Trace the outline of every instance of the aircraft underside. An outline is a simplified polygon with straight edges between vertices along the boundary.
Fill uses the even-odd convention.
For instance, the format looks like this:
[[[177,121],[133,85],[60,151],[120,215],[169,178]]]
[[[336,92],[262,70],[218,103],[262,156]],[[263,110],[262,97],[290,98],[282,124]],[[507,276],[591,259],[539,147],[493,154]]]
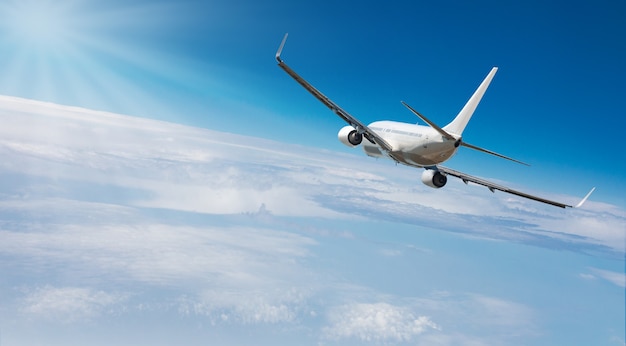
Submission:
[[[407,150],[399,150],[391,152],[393,159],[400,163],[415,167],[429,167],[437,165],[447,160],[455,154],[456,148],[445,145],[440,144],[429,147],[417,146]],[[369,143],[368,141],[362,141],[362,147],[367,156],[379,158],[390,158],[383,153],[377,145]]]

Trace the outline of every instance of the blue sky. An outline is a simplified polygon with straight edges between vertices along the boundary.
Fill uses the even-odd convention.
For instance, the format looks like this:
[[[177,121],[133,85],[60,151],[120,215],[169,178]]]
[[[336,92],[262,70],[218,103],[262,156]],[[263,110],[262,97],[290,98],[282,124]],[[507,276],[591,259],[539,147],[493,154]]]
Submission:
[[[87,344],[147,342],[170,344],[187,334],[189,344],[218,339],[225,344],[274,344],[278,341],[307,344],[624,344],[624,254],[626,167],[621,154],[626,70],[626,4],[618,1],[433,2],[237,1],[178,1],[5,0],[0,2],[0,112],[3,122],[0,152],[0,234],[0,278],[0,333],[3,344],[38,344],[49,339],[60,345],[83,337]],[[273,56],[285,32],[291,34],[282,56],[288,64],[329,97],[364,122],[386,119],[413,122],[417,119],[398,102],[402,99],[442,126],[456,114],[493,65],[500,69],[463,136],[468,142],[532,163],[525,167],[463,149],[447,166],[531,192],[574,202],[594,185],[598,188],[584,210],[562,211],[452,181],[444,190],[432,190],[419,183],[419,171],[368,158],[338,142],[335,134],[345,124],[278,68]],[[86,109],[135,116],[141,119],[98,113]],[[41,105],[36,100],[81,108]],[[151,338],[141,331],[159,329]]]
[[[334,138],[342,123],[276,67],[272,57],[285,31],[291,34],[284,56],[290,65],[348,111],[367,122],[386,118],[412,122],[417,120],[398,103],[402,99],[442,125],[450,121],[493,65],[501,68],[465,135],[468,141],[531,163],[533,168],[518,167],[477,153],[464,152],[453,161],[454,166],[485,177],[496,170],[502,178],[581,195],[591,186],[598,185],[597,197],[624,206],[622,195],[610,193],[625,189],[622,178],[626,171],[618,151],[624,119],[623,102],[626,52],[623,21],[624,5],[620,2],[534,2],[512,3],[493,1],[446,3],[431,2],[351,3],[322,2],[178,1],[112,1],[105,4],[84,0],[57,2],[34,0],[3,2],[0,14],[2,20],[2,94],[31,98],[165,120],[337,150],[346,150]]]

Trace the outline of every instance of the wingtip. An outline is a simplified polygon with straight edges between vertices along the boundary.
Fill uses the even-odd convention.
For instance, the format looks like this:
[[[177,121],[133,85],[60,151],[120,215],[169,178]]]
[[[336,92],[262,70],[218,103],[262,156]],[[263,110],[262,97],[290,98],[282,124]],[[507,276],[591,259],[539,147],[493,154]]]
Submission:
[[[578,208],[582,206],[587,200],[590,196],[595,190],[597,188],[593,187],[587,194],[574,208]]]
[[[275,58],[280,63],[282,63],[281,55],[282,51],[287,39],[288,35],[288,33],[285,33],[284,37],[280,45],[278,50],[277,50]]]

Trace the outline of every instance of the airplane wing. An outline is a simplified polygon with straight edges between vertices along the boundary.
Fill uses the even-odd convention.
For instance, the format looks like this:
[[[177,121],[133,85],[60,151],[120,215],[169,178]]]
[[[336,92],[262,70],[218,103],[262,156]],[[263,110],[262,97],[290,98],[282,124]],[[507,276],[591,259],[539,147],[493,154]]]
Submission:
[[[364,124],[344,110],[319,91],[293,70],[281,59],[281,53],[286,41],[288,35],[286,34],[276,54],[276,59],[280,67],[295,80],[320,101],[351,126],[364,137],[373,144],[377,145],[391,158],[397,162],[398,161],[394,156],[392,147],[390,144]]]
[[[441,166],[436,166],[436,169],[442,173],[459,178],[465,183],[471,182],[488,188],[493,192],[497,190],[533,200],[544,203],[563,208],[577,208],[583,205],[583,204],[595,189],[595,187],[575,206],[570,205],[550,200],[522,192],[500,185],[454,170]]]

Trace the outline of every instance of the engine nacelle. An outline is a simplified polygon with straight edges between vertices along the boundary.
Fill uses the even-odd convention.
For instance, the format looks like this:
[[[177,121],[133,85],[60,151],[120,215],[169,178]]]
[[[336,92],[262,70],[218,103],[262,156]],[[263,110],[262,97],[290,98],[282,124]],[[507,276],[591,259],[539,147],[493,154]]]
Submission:
[[[340,130],[338,134],[338,138],[341,142],[347,146],[351,147],[355,147],[361,144],[363,138],[362,134],[360,134],[351,126],[345,126]]]
[[[423,173],[421,177],[422,182],[426,185],[435,188],[440,188],[446,185],[447,180],[447,176],[438,171],[430,169],[426,169]]]

